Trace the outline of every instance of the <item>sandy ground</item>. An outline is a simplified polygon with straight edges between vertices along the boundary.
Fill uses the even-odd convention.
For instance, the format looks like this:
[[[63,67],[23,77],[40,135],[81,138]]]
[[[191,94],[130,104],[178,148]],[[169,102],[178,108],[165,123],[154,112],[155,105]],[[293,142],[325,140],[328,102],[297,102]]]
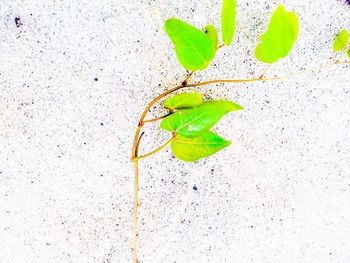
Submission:
[[[210,22],[219,27],[220,1],[205,0],[101,1],[75,0],[0,0],[0,263],[124,263],[131,262],[130,246],[133,170],[129,160],[132,137],[140,112],[153,97],[179,82],[186,74],[177,62],[172,47],[163,30],[163,22],[167,17],[176,16],[200,27]],[[232,146],[210,158],[191,164],[175,160],[169,149],[140,163],[140,259],[142,263],[220,263],[224,262],[345,263],[350,261],[350,67],[340,66],[287,80],[249,84],[214,85],[200,88],[207,98],[223,98],[233,100],[245,107],[244,111],[228,115],[216,130],[234,142]],[[272,67],[267,75],[281,75],[326,63],[336,58],[331,50],[333,37],[343,27],[350,29],[350,7],[337,0],[298,1],[284,0],[285,6],[299,13],[301,28],[300,37],[290,56]],[[237,32],[233,46],[220,50],[211,67],[193,76],[193,81],[221,78],[244,78],[259,74],[267,67],[254,60],[253,51],[277,2],[265,0],[239,0]],[[148,124],[141,152],[151,150],[167,138],[167,134]],[[161,114],[163,110],[154,108],[154,116]]]

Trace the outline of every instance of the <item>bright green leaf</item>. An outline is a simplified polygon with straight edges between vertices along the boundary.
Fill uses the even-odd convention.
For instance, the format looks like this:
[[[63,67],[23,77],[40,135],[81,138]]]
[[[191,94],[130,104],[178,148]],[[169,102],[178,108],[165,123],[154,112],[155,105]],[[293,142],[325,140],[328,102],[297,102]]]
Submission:
[[[214,42],[216,47],[218,46],[218,34],[215,27],[212,25],[207,25],[204,29],[204,31],[209,38]]]
[[[214,101],[205,103],[191,109],[178,110],[174,113],[162,120],[160,127],[165,130],[175,132],[186,137],[194,137],[198,136],[205,131],[209,130],[211,128],[220,120],[222,116],[229,112],[238,110],[243,109],[241,106],[235,103],[227,101]]]
[[[200,93],[196,92],[191,92],[187,93],[181,93],[173,96],[168,99],[164,102],[164,107],[170,109],[176,109],[191,108],[199,105],[202,104],[202,96]]]
[[[236,0],[223,0],[222,7],[221,20],[222,32],[222,36],[224,44],[228,46],[229,45],[231,44],[235,31],[236,17]]]
[[[333,46],[333,50],[337,52],[341,51],[346,48],[349,42],[349,32],[346,30],[344,29],[340,31],[334,40]]]
[[[176,54],[179,61],[184,68],[188,70],[202,70],[208,67],[209,64],[214,57],[216,52],[217,46],[213,40],[206,34],[200,30],[192,26],[187,23],[175,18],[170,18],[165,23],[165,29],[168,35],[173,43],[175,47]]]
[[[176,135],[175,140],[172,142],[171,146],[173,153],[178,159],[190,162],[195,161],[204,157],[207,157],[228,146],[232,143],[226,140],[214,133],[210,131],[206,131],[199,136],[192,138],[188,138],[180,135]]]
[[[287,56],[291,50],[297,38],[299,31],[299,26],[298,17],[296,13],[287,11],[281,3],[274,12],[271,17],[267,31],[260,37],[261,43],[256,47],[255,52],[255,57],[260,61],[267,63],[273,63]]]

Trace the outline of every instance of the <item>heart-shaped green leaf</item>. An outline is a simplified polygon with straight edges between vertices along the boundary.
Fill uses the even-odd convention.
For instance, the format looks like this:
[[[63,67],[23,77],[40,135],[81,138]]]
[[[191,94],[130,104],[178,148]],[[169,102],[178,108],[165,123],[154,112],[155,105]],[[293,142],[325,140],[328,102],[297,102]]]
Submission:
[[[225,45],[227,46],[231,44],[235,32],[236,18],[236,1],[234,0],[223,0],[222,7],[221,20],[222,34],[222,38]]]
[[[207,157],[228,146],[232,143],[224,139],[213,132],[207,131],[198,136],[199,137],[190,138],[179,135],[176,135],[175,140],[172,142],[171,146],[173,153],[177,158],[181,160],[190,162],[195,161],[202,158]]]
[[[167,33],[174,45],[177,57],[180,63],[185,69],[190,70],[202,70],[208,67],[209,64],[214,57],[216,52],[217,46],[213,40],[206,34],[200,30],[187,23],[176,18],[170,18],[165,23],[165,29]]]
[[[168,99],[164,102],[164,107],[170,109],[176,109],[191,108],[199,105],[202,104],[202,96],[200,93],[196,92],[191,92],[187,93],[181,93],[173,96]]]
[[[255,52],[255,57],[260,61],[267,63],[273,63],[287,56],[291,50],[297,38],[299,31],[299,27],[298,16],[293,12],[288,12],[281,3],[274,12],[271,17],[267,31],[260,37],[261,43],[256,47]]]
[[[178,134],[182,135],[186,137],[195,137],[208,130],[214,126],[222,117],[224,115],[229,112],[238,110],[243,109],[240,105],[229,101],[212,101],[200,105],[191,109],[178,110],[173,114],[163,119],[160,125],[161,128],[168,131],[172,131]]]
[[[343,29],[337,35],[334,40],[333,46],[333,50],[337,52],[341,51],[346,48],[349,42],[349,32],[347,30]]]

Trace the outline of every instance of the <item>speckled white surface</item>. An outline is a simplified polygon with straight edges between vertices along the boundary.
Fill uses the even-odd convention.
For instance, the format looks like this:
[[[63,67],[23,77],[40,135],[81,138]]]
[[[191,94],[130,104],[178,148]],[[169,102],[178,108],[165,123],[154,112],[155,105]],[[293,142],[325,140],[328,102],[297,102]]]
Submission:
[[[198,0],[111,1],[63,0],[44,1],[34,0],[0,0],[0,263],[64,263],[131,263],[130,246],[133,170],[129,161],[132,138],[139,114],[149,100],[170,86],[178,83],[185,73],[178,63],[162,27],[164,19],[175,15],[200,27],[209,22],[219,27],[220,1]],[[184,163],[174,159],[168,150],[140,163],[140,261],[144,263],[295,262],[309,263],[336,262],[345,263],[350,261],[350,67],[337,67],[286,81],[248,84],[208,86],[201,89],[208,98],[225,98],[236,101],[245,107],[245,111],[227,116],[218,128],[221,134],[234,141],[232,146],[210,158],[193,164]],[[350,7],[337,0],[299,1],[283,0],[283,4],[299,13],[301,20],[300,37],[291,55],[270,69],[269,75],[282,74],[325,63],[335,58],[331,51],[332,40],[337,31],[344,27],[350,29]],[[212,66],[194,77],[194,81],[223,77],[249,77],[262,71],[264,67],[256,62],[252,55],[258,36],[265,28],[276,1],[239,0],[237,33],[232,47],[220,50]],[[149,150],[168,137],[165,133],[147,125],[143,151]],[[20,17],[20,25],[16,28],[15,17]],[[154,115],[162,113],[157,107]]]

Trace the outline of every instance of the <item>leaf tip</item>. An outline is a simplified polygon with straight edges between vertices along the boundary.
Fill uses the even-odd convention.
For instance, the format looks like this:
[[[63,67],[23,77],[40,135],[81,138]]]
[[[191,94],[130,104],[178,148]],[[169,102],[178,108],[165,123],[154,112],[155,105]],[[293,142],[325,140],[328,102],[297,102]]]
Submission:
[[[225,147],[227,147],[231,145],[232,143],[232,141],[230,140],[225,140],[224,148]]]
[[[230,111],[244,110],[244,107],[234,102],[228,101],[226,102],[228,102],[230,106],[229,107]]]

